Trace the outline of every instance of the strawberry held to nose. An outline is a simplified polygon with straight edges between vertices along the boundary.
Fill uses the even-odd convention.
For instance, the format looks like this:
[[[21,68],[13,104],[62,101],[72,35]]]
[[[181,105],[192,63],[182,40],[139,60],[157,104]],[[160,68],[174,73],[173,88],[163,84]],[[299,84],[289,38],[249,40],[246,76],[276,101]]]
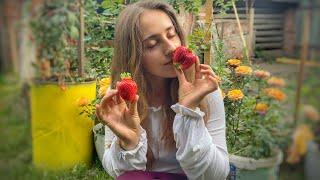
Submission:
[[[191,50],[186,47],[182,46],[181,46],[177,48],[176,48],[174,52],[172,57],[173,61],[173,65],[178,69],[181,68],[183,70],[187,69],[195,63],[197,59],[196,55],[193,54]]]
[[[124,100],[132,102],[135,100],[137,92],[137,85],[135,81],[131,78],[131,75],[132,74],[124,72],[126,73],[121,73],[121,80],[118,84],[117,82],[117,89],[119,93],[119,94]]]

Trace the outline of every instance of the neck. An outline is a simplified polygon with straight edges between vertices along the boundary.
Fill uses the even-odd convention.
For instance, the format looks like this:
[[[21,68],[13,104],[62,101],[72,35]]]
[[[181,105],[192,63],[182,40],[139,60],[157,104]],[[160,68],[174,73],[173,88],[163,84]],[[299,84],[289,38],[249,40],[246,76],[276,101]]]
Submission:
[[[169,94],[168,87],[168,81],[169,79],[156,76],[152,75],[148,76],[150,77],[149,81],[151,86],[151,90],[148,99],[149,106],[157,107],[162,105],[165,104],[165,101]]]

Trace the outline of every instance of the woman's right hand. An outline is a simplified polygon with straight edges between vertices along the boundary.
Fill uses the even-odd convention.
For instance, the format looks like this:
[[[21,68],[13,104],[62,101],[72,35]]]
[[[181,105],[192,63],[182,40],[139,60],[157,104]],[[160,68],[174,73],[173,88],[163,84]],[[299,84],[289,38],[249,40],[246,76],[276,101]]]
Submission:
[[[136,95],[136,99],[132,102],[128,102],[128,107],[126,102],[122,99],[117,90],[110,89],[102,99],[100,104],[96,106],[96,114],[99,120],[104,124],[108,126],[119,139],[119,143],[122,148],[126,150],[130,150],[135,148],[139,142],[140,132],[140,120],[137,109],[138,95]]]

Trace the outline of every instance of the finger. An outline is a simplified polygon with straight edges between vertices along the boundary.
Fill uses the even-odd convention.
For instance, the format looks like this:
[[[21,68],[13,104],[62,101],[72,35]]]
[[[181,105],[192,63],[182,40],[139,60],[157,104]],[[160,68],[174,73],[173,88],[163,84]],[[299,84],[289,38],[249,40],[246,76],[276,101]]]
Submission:
[[[125,103],[125,100],[121,97],[119,93],[115,96],[115,102],[116,104],[120,104]]]
[[[177,77],[178,79],[180,84],[185,83],[187,81],[183,71],[181,68],[178,69],[174,67],[175,73],[176,71]]]
[[[211,73],[213,72],[205,72],[204,74],[207,76],[213,77],[216,81],[219,85],[221,82],[221,78],[218,76],[214,74]]]
[[[209,70],[201,69],[200,73],[201,71],[201,74],[204,74],[215,77],[215,75],[213,71]]]
[[[96,109],[95,113],[97,117],[97,118],[99,121],[100,122],[104,124],[105,124],[102,119],[100,106],[98,105],[96,105]]]
[[[213,82],[217,87],[218,83],[217,79],[211,76],[206,76],[206,78]]]
[[[200,64],[200,69],[207,69],[205,70],[210,69],[212,71],[213,71],[211,67],[212,66],[210,66],[206,64]]]
[[[216,79],[219,84],[223,81],[221,79],[218,75],[214,75],[215,80]]]
[[[101,104],[102,106],[106,106],[110,100],[113,102],[113,99],[112,99],[118,92],[117,90],[111,89],[110,89],[103,98],[102,97]]]
[[[138,113],[137,109],[137,105],[139,97],[140,96],[136,95],[135,100],[133,102],[129,103],[129,111],[131,115],[138,114],[137,111]]]
[[[207,70],[211,72],[210,74],[215,78],[216,78],[217,82],[220,83],[221,83],[221,78],[217,75],[215,73],[209,65],[201,64],[200,69],[201,67],[202,71],[207,72]]]
[[[200,70],[201,70],[200,65],[200,61],[197,55],[197,59],[195,64],[195,68],[196,72],[195,75],[195,79],[201,79],[201,75],[202,77]]]

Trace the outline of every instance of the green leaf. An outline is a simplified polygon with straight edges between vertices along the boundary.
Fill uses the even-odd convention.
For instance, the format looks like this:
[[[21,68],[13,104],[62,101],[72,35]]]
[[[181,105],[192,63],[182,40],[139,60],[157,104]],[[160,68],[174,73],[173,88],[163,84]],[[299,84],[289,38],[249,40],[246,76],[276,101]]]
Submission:
[[[100,48],[96,50],[100,52],[104,52],[108,51],[108,48],[106,47],[102,48]]]
[[[79,31],[78,30],[75,26],[71,26],[70,29],[70,37],[74,39],[77,39],[79,36]]]
[[[77,18],[75,14],[76,13],[70,12],[68,12],[68,19],[69,23],[73,24],[77,23]]]

